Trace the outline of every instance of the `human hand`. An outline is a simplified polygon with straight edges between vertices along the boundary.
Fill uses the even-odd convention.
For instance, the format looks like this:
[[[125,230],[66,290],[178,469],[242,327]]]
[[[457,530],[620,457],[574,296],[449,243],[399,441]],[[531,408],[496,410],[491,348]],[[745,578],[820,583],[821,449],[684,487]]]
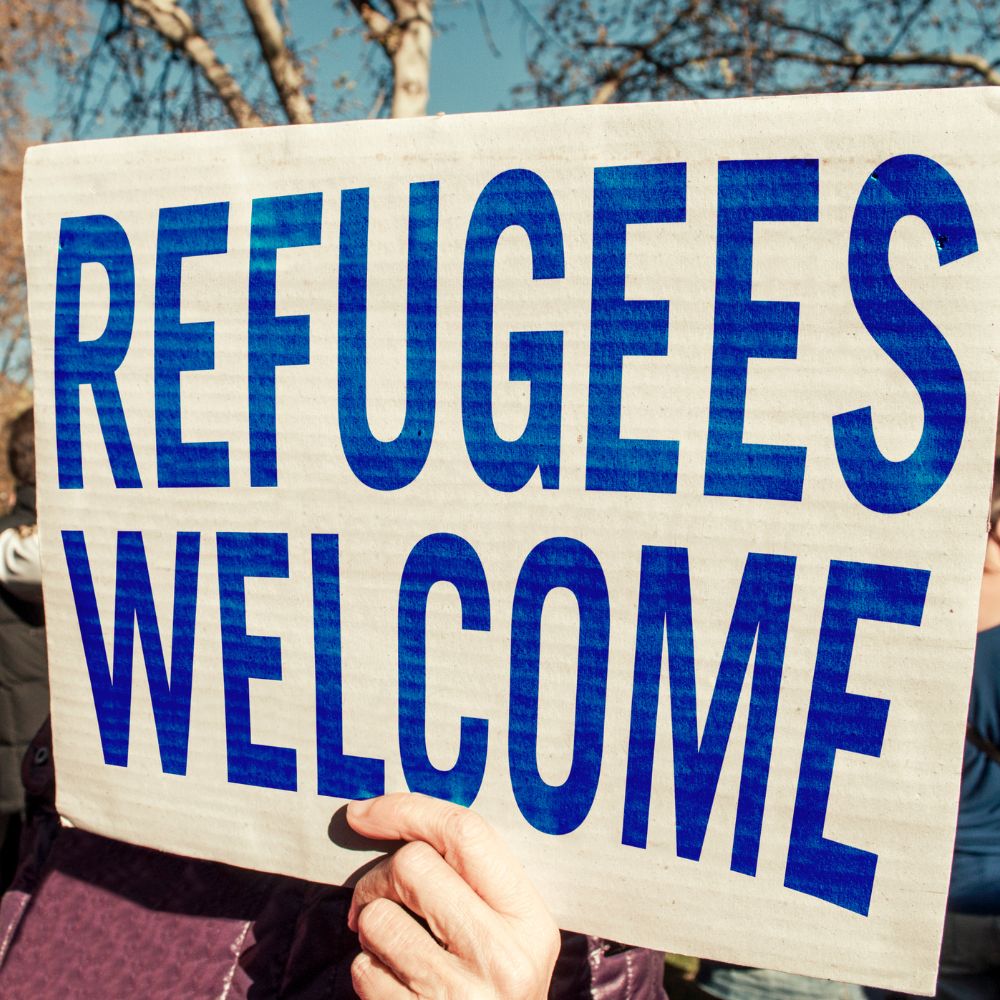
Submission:
[[[541,898],[499,835],[477,814],[465,808],[419,794],[399,793],[350,803],[346,816],[351,827],[362,836],[408,842],[365,874],[355,887],[347,923],[359,934],[362,950],[352,965],[353,986],[362,1000],[390,1000],[417,997],[439,1000],[481,1000],[501,998],[537,1000],[546,996],[559,945],[559,931]],[[430,929],[430,934],[412,915],[423,917]]]

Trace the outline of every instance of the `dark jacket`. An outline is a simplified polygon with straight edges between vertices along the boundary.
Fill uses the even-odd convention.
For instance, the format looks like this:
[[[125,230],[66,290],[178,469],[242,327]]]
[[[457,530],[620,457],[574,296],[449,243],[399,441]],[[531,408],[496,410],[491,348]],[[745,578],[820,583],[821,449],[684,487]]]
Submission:
[[[24,805],[20,771],[22,758],[30,741],[48,715],[49,703],[46,647],[41,604],[20,600],[0,586],[0,815],[19,813]],[[36,523],[34,487],[18,487],[16,507],[7,516],[0,518],[0,530]]]
[[[40,997],[73,997],[118,1000],[201,998],[208,1000],[355,1000],[349,965],[358,951],[358,939],[346,926],[351,891],[143,849],[73,829],[61,829],[54,808],[54,774],[47,726],[26,755],[24,774],[31,818],[24,842],[21,868],[11,890],[0,900],[0,995],[6,1000],[35,1000]],[[662,1000],[663,957],[660,953],[610,946],[596,939],[566,933],[550,996],[562,1000]]]

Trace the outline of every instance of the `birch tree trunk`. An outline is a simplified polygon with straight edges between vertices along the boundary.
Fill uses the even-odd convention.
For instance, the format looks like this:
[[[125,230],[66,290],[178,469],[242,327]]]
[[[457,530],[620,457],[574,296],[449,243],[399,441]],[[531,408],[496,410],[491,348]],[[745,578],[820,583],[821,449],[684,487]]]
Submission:
[[[390,62],[392,79],[391,118],[425,116],[429,95],[431,46],[433,34],[433,0],[390,0],[393,15],[391,19],[366,0],[351,0],[352,5],[367,26],[370,38],[381,46]]]
[[[304,73],[301,66],[288,49],[283,28],[274,10],[271,0],[244,0],[244,4],[251,21],[276,92],[290,123],[295,124],[308,124],[314,121],[311,104],[306,93]]]
[[[398,30],[398,43],[394,52],[390,54],[393,71],[391,117],[396,118],[424,116],[427,111],[430,81],[430,60],[432,40],[432,0],[394,0]]]

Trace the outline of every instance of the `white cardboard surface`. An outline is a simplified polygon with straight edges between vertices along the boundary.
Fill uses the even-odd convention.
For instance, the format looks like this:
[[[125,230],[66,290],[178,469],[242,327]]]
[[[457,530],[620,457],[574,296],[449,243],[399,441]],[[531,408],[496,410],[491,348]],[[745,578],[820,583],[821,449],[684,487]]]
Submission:
[[[488,751],[475,807],[507,836],[564,927],[669,950],[909,990],[932,990],[948,882],[994,440],[1000,205],[995,163],[1000,96],[988,89],[569,109],[128,139],[47,146],[29,152],[24,197],[38,436],[39,493],[60,811],[77,826],[147,846],[325,881],[343,882],[368,856],[333,846],[326,825],[342,799],[318,794],[311,535],[339,536],[344,751],[383,760],[386,791],[407,788],[400,757],[397,630],[401,572],[414,545],[436,532],[462,536],[479,555],[489,590],[489,631],[462,630],[459,596],[446,582],[432,588],[427,611],[427,755],[440,771],[456,764],[461,716],[488,720]],[[646,848],[622,844],[642,546],[688,549],[699,732],[703,731],[748,552],[795,557],[795,572],[755,876],[730,870],[752,675],[746,672],[699,859],[678,857],[666,629]],[[911,214],[896,225],[887,254],[895,280],[952,348],[964,382],[966,413],[960,449],[940,488],[912,511],[880,514],[855,499],[839,469],[832,417],[870,405],[879,450],[899,462],[919,447],[924,410],[913,382],[865,329],[851,295],[848,260],[855,204],[874,170],[898,155],[928,158],[948,172],[970,210],[979,251],[940,267],[932,229]],[[534,546],[559,536],[577,539],[598,559],[608,589],[610,632],[600,777],[584,821],[564,835],[535,830],[514,797],[508,759],[512,614],[517,576]],[[705,478],[712,371],[720,160],[818,160],[818,220],[754,223],[752,298],[799,303],[796,356],[748,361],[744,441],[807,449],[801,501],[706,495]],[[565,276],[533,280],[530,242],[516,225],[501,235],[496,252],[493,365],[494,419],[500,437],[517,439],[528,417],[530,384],[508,380],[509,330],[563,330],[559,488],[542,489],[537,472],[521,490],[503,493],[483,483],[469,458],[461,420],[463,264],[472,209],[489,181],[507,170],[533,171],[549,187],[561,220]],[[828,575],[835,559],[929,572],[919,626],[867,620],[858,624],[846,690],[889,703],[880,755],[836,752],[823,836],[878,856],[866,915],[784,884]],[[667,356],[626,358],[622,366],[622,436],[679,441],[676,493],[586,490],[595,167],[686,162],[684,221],[628,225],[625,295],[670,302]],[[385,441],[399,435],[404,416],[408,185],[439,180],[435,425],[427,461],[413,483],[390,492],[363,485],[344,458],[337,405],[339,227],[342,191],[369,187],[368,412],[373,433]],[[141,531],[168,665],[177,532],[201,533],[186,774],[163,773],[140,639],[136,633],[127,767],[105,763],[62,532],[83,532],[107,656],[113,647],[117,532]],[[116,376],[142,488],[116,488],[90,386],[79,389],[83,488],[60,488],[57,473],[55,378],[56,290],[62,220],[107,215],[127,234],[134,266],[135,311],[130,343]],[[227,251],[183,260],[180,320],[215,324],[212,368],[180,374],[183,440],[228,442],[229,487],[158,487],[154,395],[154,294],[160,209],[228,201]],[[323,195],[320,244],[277,251],[277,313],[309,316],[309,363],[276,368],[277,487],[251,487],[248,400],[248,273],[252,200],[317,192]],[[287,534],[288,577],[246,579],[246,632],[280,638],[281,680],[249,680],[253,743],[294,749],[296,791],[229,781],[217,555],[220,531]],[[563,784],[572,764],[579,612],[570,591],[556,589],[544,604],[541,631],[537,772],[549,787]],[[98,262],[82,265],[79,341],[100,338],[108,315],[109,279]],[[929,357],[918,339],[907,356]]]

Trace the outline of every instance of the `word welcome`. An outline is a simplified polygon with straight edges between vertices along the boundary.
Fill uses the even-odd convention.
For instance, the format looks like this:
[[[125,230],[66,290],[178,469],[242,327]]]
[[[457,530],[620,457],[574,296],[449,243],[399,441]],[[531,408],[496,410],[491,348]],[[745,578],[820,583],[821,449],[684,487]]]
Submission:
[[[646,848],[664,642],[666,636],[678,857],[699,860],[741,692],[753,659],[748,718],[731,860],[731,870],[755,876],[796,564],[793,556],[756,553],[747,556],[703,732],[698,734],[689,554],[685,547],[643,546],[638,558],[640,579],[621,842],[636,848]],[[532,548],[521,565],[512,602],[508,716],[497,724],[506,729],[510,783],[521,815],[537,830],[556,836],[582,825],[594,801],[603,759],[611,605],[604,571],[595,553],[577,538],[551,537]],[[846,691],[858,621],[920,626],[930,572],[856,562],[830,562],[785,871],[785,885],[861,914],[868,912],[878,855],[823,837],[836,750],[880,756],[890,702]],[[187,767],[201,538],[198,532],[177,532],[170,666],[167,670],[141,531],[118,532],[111,664],[83,531],[67,530],[62,536],[106,765],[128,764],[134,635],[137,627],[145,662],[163,773],[184,775]],[[474,801],[485,777],[490,720],[462,716],[457,761],[445,770],[429,760],[426,737],[426,611],[432,587],[448,582],[461,598],[461,629],[489,632],[494,611],[484,565],[472,544],[456,534],[436,533],[420,539],[405,560],[398,592],[398,747],[408,788],[468,805]],[[251,741],[250,679],[282,679],[280,638],[247,633],[246,579],[289,577],[288,534],[219,532],[215,535],[229,782],[293,791],[298,788],[296,750]],[[311,546],[318,795],[360,799],[384,792],[384,760],[347,753],[344,745],[339,536],[314,533]],[[551,785],[539,774],[537,750],[542,609],[547,596],[557,587],[570,591],[579,607],[579,629],[571,767],[563,784]]]

